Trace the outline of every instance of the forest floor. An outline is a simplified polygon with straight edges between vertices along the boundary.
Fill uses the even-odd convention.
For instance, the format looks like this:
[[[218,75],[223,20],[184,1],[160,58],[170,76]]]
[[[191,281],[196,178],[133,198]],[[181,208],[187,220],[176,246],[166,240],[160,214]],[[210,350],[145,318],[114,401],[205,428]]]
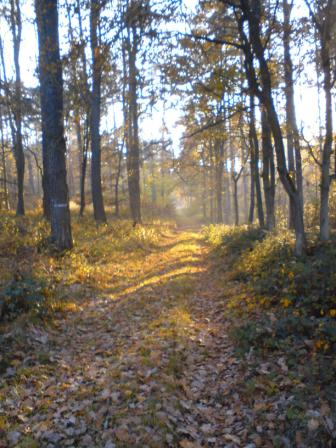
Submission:
[[[42,326],[37,323],[25,326],[21,339],[12,332],[4,335],[4,343],[11,341],[13,353],[9,364],[0,380],[0,446],[26,448],[51,447],[180,447],[184,448],[213,447],[333,446],[332,441],[322,445],[306,443],[300,429],[293,427],[294,446],[284,434],[284,420],[291,418],[286,413],[294,400],[289,386],[296,378],[291,378],[284,358],[276,357],[273,364],[256,362],[251,352],[243,359],[238,357],[230,335],[231,320],[224,318],[227,296],[239,291],[240,285],[227,279],[225,263],[219,267],[201,233],[194,229],[166,230],[153,248],[120,253],[112,265],[105,259],[105,277],[110,279],[85,297],[79,297],[66,312],[56,313],[51,321]],[[305,424],[312,435],[325,422],[332,424],[328,403],[322,403],[318,411],[306,408]],[[253,376],[261,380],[250,383]],[[72,287],[76,296],[76,283]]]

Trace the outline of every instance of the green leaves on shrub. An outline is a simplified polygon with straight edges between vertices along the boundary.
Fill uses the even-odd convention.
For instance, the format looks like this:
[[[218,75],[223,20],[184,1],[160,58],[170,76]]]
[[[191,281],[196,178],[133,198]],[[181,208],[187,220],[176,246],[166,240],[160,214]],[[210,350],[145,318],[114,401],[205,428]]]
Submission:
[[[9,283],[4,291],[0,296],[0,318],[3,319],[10,320],[18,316],[19,314],[30,311],[36,312],[37,314],[42,315],[46,312],[46,300],[50,293],[50,290],[46,282],[41,280],[29,277],[30,278],[15,278]]]

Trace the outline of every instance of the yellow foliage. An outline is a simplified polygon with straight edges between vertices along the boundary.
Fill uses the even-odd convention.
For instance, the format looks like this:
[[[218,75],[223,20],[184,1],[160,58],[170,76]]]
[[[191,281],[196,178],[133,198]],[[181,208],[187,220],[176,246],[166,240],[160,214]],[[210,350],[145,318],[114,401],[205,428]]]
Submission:
[[[292,303],[292,301],[290,299],[286,298],[285,298],[281,300],[281,303],[284,308],[288,308]]]

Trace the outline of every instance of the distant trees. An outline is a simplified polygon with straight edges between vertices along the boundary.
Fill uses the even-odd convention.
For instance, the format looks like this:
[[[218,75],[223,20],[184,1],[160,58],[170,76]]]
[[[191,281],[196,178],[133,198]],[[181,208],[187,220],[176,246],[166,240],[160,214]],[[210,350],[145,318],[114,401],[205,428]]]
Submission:
[[[308,7],[312,22],[317,34],[318,40],[318,65],[321,67],[323,76],[323,87],[325,99],[325,134],[323,146],[319,164],[321,173],[320,186],[320,237],[322,241],[328,240],[330,235],[329,214],[329,200],[330,186],[336,175],[331,175],[330,168],[332,152],[333,134],[332,92],[335,81],[335,75],[333,67],[335,61],[335,57],[332,53],[332,42],[335,31],[336,7],[334,0],[322,0],[314,1],[304,0]]]
[[[294,14],[294,1],[267,2],[263,0],[201,1],[193,8],[187,1],[131,0],[112,2],[107,0],[69,1],[59,4],[59,13],[67,13],[60,23],[62,40],[61,57],[57,32],[56,2],[36,0],[40,51],[39,65],[41,104],[37,104],[33,90],[27,90],[20,61],[22,31],[26,25],[20,0],[0,1],[3,16],[1,24],[6,27],[12,45],[0,39],[0,145],[0,205],[4,208],[15,208],[18,215],[39,201],[42,190],[44,216],[51,221],[53,240],[62,247],[71,247],[68,182],[71,199],[82,217],[91,192],[94,219],[105,223],[110,206],[116,216],[130,216],[134,225],[172,203],[179,207],[186,206],[204,221],[238,225],[242,223],[255,224],[272,232],[285,217],[290,229],[294,229],[296,237],[296,254],[301,255],[305,249],[304,209],[309,211],[309,225],[313,219],[311,210],[319,212],[320,239],[330,238],[330,209],[336,208],[334,201],[333,119],[336,9],[333,0],[304,1],[305,9],[301,18]],[[304,62],[314,65],[324,118],[320,125],[318,143],[315,134],[304,139],[297,102],[299,86],[312,73],[305,72]],[[155,141],[144,137],[143,126],[148,115],[164,116],[167,105],[184,109],[178,123],[185,129],[178,148],[172,148],[172,138],[162,124],[162,136]],[[294,50],[293,37],[305,39],[305,45],[314,57],[313,64]],[[45,25],[45,19],[50,21],[53,31]],[[86,175],[90,163],[92,176]],[[52,11],[47,14],[45,5],[49,5]],[[42,130],[42,152],[39,146]],[[179,24],[173,32],[173,22]]]

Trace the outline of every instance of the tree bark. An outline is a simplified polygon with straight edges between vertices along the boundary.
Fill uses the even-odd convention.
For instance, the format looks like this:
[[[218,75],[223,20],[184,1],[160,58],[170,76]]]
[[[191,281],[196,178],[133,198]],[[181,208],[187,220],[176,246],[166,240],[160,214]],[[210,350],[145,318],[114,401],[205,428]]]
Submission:
[[[267,118],[266,113],[262,107],[261,115],[262,127],[262,143],[263,165],[263,171],[262,175],[263,179],[264,193],[266,209],[266,228],[271,232],[275,227],[275,172],[273,148],[272,144],[271,135],[271,131],[268,122]]]
[[[10,19],[13,44],[13,54],[15,73],[15,100],[13,108],[13,112],[15,125],[14,139],[13,143],[14,147],[14,153],[17,176],[17,202],[16,215],[24,215],[25,211],[24,204],[24,183],[25,161],[22,137],[22,98],[21,75],[20,65],[19,61],[20,53],[22,26],[20,6],[20,0],[10,0]]]
[[[123,152],[124,142],[122,146],[118,151],[118,162],[114,188],[115,204],[115,216],[119,218],[120,213],[119,198],[119,187],[121,175]]]
[[[240,179],[233,178],[233,190],[234,206],[234,210],[235,214],[234,221],[235,226],[238,226],[239,224],[239,211],[238,192],[238,180]]]
[[[33,171],[33,167],[31,157],[32,156],[27,154],[28,175],[29,177],[29,184],[31,192],[32,195],[35,196],[35,188]]]
[[[207,217],[207,169],[207,165],[205,153],[205,148],[203,145],[201,154],[202,160],[202,204],[203,218],[206,223]]]
[[[248,190],[247,179],[247,175],[244,171],[243,178],[243,195],[244,213],[244,218],[246,224],[248,221]]]
[[[328,240],[330,235],[329,220],[329,193],[331,180],[330,173],[330,159],[332,152],[332,106],[331,83],[331,72],[329,48],[324,48],[322,51],[322,60],[324,79],[325,105],[325,119],[326,133],[323,146],[322,157],[321,180],[320,205],[320,239],[324,241]]]
[[[128,123],[128,139],[127,164],[128,182],[130,206],[133,223],[134,227],[137,223],[141,223],[141,210],[140,187],[140,149],[139,142],[138,119],[137,81],[137,73],[136,60],[138,49],[138,44],[135,26],[131,29],[128,29],[127,47],[128,51],[128,59],[129,69],[128,78],[129,88]]]
[[[277,157],[278,171],[280,179],[288,196],[292,198],[295,208],[294,225],[296,238],[295,247],[295,251],[298,256],[302,255],[305,247],[305,238],[302,203],[298,191],[287,169],[285,151],[281,128],[276,110],[274,104],[272,93],[271,74],[264,54],[265,50],[261,39],[260,22],[260,0],[257,0],[250,4],[249,0],[241,0],[241,6],[243,14],[238,22],[240,36],[242,37],[244,56],[245,54],[245,68],[250,87],[258,97],[265,108],[273,136],[276,155]],[[258,61],[260,72],[260,78],[257,77],[254,66],[254,55]],[[244,31],[244,23],[246,20],[249,28],[249,39]]]
[[[101,6],[99,0],[91,0],[90,9],[90,39],[92,59],[92,83],[91,106],[90,122],[91,146],[91,183],[94,217],[97,222],[106,222],[106,217],[103,199],[101,176],[101,141],[100,137],[101,93],[101,89],[102,57],[98,33],[100,17],[100,10]]]
[[[50,199],[51,239],[59,250],[72,248],[72,242],[68,190],[66,180],[66,169],[64,129],[63,120],[63,92],[62,69],[59,48],[58,19],[57,0],[36,0],[35,4],[38,29],[39,51],[39,64],[41,107],[44,158],[47,170],[44,175],[48,180]]]
[[[255,168],[254,170],[255,162],[255,158],[253,141],[252,137],[251,128],[250,129],[249,135],[250,149],[250,201],[248,217],[248,224],[253,224],[254,219],[255,199]]]
[[[250,91],[250,142],[252,146],[252,150],[253,158],[251,155],[251,169],[253,172],[253,178],[255,186],[255,191],[257,203],[257,207],[258,219],[260,227],[263,228],[265,224],[264,221],[264,216],[262,200],[261,187],[260,183],[259,162],[259,144],[256,130],[255,117],[255,107],[254,94]]]
[[[1,144],[1,156],[2,164],[3,180],[4,198],[5,206],[6,210],[9,210],[8,186],[7,183],[7,167],[6,163],[5,144],[4,135],[3,118],[2,109],[0,104],[0,122]]]
[[[223,179],[223,171],[224,163],[223,159],[224,149],[224,144],[222,141],[216,140],[214,145],[215,157],[216,166],[215,168],[216,188],[215,186],[216,192],[216,207],[217,215],[216,219],[217,223],[223,223],[223,210],[222,201]]]
[[[210,172],[209,175],[210,179],[209,184],[210,204],[210,219],[211,223],[214,223],[214,177],[213,156],[213,145],[211,141],[210,140],[209,147],[209,168]]]
[[[286,123],[287,139],[288,167],[289,173],[292,177],[296,185],[301,202],[301,207],[303,210],[303,182],[302,167],[301,152],[299,136],[297,125],[295,107],[294,94],[293,65],[290,52],[291,30],[290,20],[292,5],[289,5],[288,0],[283,0],[284,24],[284,64],[285,84],[286,106]],[[295,207],[292,199],[290,199],[289,216],[289,228],[294,228],[294,219]]]
[[[310,2],[306,0],[312,19],[314,25],[319,37],[320,50],[320,54],[323,76],[323,86],[325,97],[325,136],[322,150],[321,163],[320,201],[320,239],[324,241],[328,240],[330,236],[329,215],[329,196],[330,186],[332,178],[330,174],[330,161],[332,153],[333,132],[332,101],[332,88],[333,84],[332,77],[332,65],[330,48],[332,41],[332,21],[334,16],[333,9],[335,6],[333,0],[329,0],[326,2],[316,2],[317,12],[313,12]]]

